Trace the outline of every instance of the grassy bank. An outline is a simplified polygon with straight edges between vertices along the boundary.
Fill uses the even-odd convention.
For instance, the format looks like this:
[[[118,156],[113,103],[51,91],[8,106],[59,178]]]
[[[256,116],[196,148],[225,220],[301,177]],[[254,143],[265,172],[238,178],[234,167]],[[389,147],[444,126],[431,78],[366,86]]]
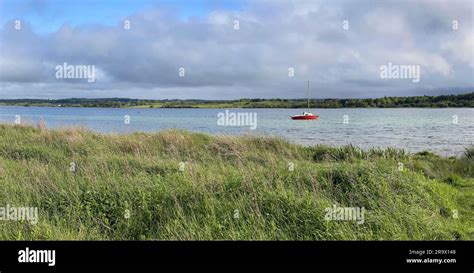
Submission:
[[[442,158],[430,153],[411,155],[395,149],[363,151],[351,146],[336,148],[322,146],[306,147],[290,144],[280,139],[247,136],[237,137],[218,137],[182,131],[168,131],[155,134],[99,135],[77,128],[49,131],[43,128],[0,125],[0,205],[35,206],[39,208],[39,222],[35,225],[26,222],[0,221],[0,240],[73,239],[136,239],[140,240],[161,239],[226,239],[393,240],[470,240],[474,239],[474,158]],[[347,207],[365,207],[364,224],[358,224],[353,221],[325,221],[325,208],[335,206]],[[458,218],[453,217],[453,210],[458,210]]]
[[[54,100],[46,99],[0,99],[0,106],[51,107],[90,107],[113,108],[307,108],[307,99],[282,99],[278,98],[270,99],[252,99],[244,98],[237,100],[202,100],[190,99],[154,100],[148,99],[144,100],[124,98],[71,98],[69,99],[58,99]],[[390,97],[363,99],[310,99],[310,108],[405,108],[409,107],[430,108],[463,107],[474,108],[474,92],[465,94],[433,96]]]

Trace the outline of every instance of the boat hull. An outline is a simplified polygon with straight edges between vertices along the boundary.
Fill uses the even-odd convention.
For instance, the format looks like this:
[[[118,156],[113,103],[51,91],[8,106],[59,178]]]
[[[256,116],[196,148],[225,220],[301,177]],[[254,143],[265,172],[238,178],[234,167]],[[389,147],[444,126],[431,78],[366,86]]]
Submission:
[[[319,118],[319,116],[313,115],[311,116],[292,116],[291,119],[296,120],[314,120],[318,118]]]

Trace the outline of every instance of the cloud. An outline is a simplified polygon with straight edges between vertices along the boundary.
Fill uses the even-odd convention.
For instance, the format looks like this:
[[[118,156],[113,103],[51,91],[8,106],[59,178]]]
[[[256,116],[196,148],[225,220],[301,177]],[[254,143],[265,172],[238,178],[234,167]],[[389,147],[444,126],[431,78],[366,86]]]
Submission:
[[[14,29],[14,21],[10,20],[1,28],[0,52],[0,98],[29,97],[43,98],[62,97],[196,98],[221,99],[248,97],[303,97],[305,93],[304,84],[307,79],[311,80],[315,97],[377,97],[387,95],[428,94],[444,89],[446,93],[454,93],[474,87],[473,34],[471,2],[467,1],[321,1],[251,1],[239,11],[215,10],[203,17],[180,18],[177,13],[158,7],[152,7],[130,15],[113,26],[96,24],[72,26],[65,23],[57,30],[47,34],[36,34],[28,21],[22,22],[21,30]],[[54,77],[54,67],[65,62],[72,64],[95,65],[99,75],[95,83],[59,80]],[[388,63],[421,65],[422,77],[418,84],[409,80],[380,80],[379,67]],[[294,68],[295,77],[288,77],[288,68]],[[453,20],[460,22],[457,31],[452,28]],[[124,29],[124,20],[129,20],[131,29]],[[349,29],[343,29],[343,20],[349,21]],[[185,76],[179,77],[179,68],[184,68]]]

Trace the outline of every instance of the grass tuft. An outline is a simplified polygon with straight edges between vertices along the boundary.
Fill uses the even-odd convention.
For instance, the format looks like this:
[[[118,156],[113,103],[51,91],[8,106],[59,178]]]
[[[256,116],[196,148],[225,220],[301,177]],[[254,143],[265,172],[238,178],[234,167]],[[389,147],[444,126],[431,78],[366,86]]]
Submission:
[[[469,147],[465,148],[464,155],[468,160],[474,160],[474,146]]]
[[[172,130],[156,133],[138,133],[123,135],[93,133],[83,128],[73,127],[49,131],[44,127],[0,125],[0,206],[10,205],[39,207],[39,221],[36,226],[24,221],[0,221],[0,240],[206,240],[473,240],[474,174],[472,159],[474,148],[467,149],[464,158],[444,158],[428,152],[413,155],[393,148],[363,150],[355,146],[331,147],[319,145],[308,147],[291,144],[280,138],[247,136],[215,136],[178,130]],[[352,221],[326,221],[326,209],[335,206],[365,208],[365,220],[362,225]],[[71,171],[71,163],[75,163],[75,171]]]

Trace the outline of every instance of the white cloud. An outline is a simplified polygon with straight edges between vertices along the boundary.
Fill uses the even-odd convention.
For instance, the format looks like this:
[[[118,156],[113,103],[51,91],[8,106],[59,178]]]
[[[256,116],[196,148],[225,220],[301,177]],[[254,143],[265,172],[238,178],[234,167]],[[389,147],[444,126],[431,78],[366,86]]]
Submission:
[[[459,1],[454,4],[442,1],[302,1],[251,1],[244,9],[237,11],[214,10],[207,17],[182,20],[177,14],[158,8],[149,9],[126,17],[131,21],[131,30],[125,30],[121,21],[115,27],[94,25],[74,27],[65,25],[52,34],[35,34],[28,26],[22,31],[12,30],[12,22],[7,23],[1,31],[0,79],[3,83],[0,90],[0,97],[9,98],[14,94],[19,97],[42,96],[70,97],[74,96],[164,98],[203,98],[212,99],[250,97],[297,97],[303,95],[289,91],[302,90],[307,79],[312,81],[319,97],[405,95],[409,91],[427,94],[433,88],[456,92],[456,87],[474,87],[472,72],[474,68],[472,27],[469,1]],[[414,91],[411,83],[384,81],[379,78],[378,67],[388,62],[403,64],[418,64],[422,66],[422,80]],[[56,81],[51,67],[63,63],[96,65],[98,76],[95,84],[86,84],[78,82]],[[461,29],[454,33],[450,25],[454,17],[460,21]],[[288,78],[288,67],[295,67],[295,78]],[[342,20],[348,20],[351,26],[347,31],[342,28]],[[178,77],[179,67],[186,68],[186,77]],[[239,20],[240,30],[234,30],[234,19]]]

